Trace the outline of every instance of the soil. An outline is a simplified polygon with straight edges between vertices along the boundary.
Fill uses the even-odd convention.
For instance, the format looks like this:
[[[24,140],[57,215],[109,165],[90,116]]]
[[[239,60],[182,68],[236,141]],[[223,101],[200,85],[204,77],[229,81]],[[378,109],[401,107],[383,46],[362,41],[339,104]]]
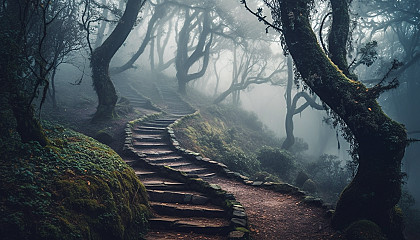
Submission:
[[[297,197],[268,190],[256,187],[245,185],[239,182],[224,178],[214,178],[211,183],[217,184],[227,191],[234,194],[235,198],[243,205],[247,214],[252,239],[265,240],[311,240],[336,239],[340,238],[330,226],[330,220],[326,215],[326,211],[318,207],[313,207],[304,203]]]

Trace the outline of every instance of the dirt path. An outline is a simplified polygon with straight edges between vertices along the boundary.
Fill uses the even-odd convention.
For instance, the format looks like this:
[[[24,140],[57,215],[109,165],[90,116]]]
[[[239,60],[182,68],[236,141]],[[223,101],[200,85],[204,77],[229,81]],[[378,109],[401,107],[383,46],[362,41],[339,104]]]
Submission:
[[[296,197],[256,187],[245,185],[239,182],[224,178],[213,178],[210,183],[218,184],[225,190],[234,194],[236,199],[244,206],[247,214],[252,238],[256,240],[310,240],[329,239],[333,236],[334,232],[330,227],[329,220],[325,216],[325,211],[317,207],[312,207],[303,203]]]

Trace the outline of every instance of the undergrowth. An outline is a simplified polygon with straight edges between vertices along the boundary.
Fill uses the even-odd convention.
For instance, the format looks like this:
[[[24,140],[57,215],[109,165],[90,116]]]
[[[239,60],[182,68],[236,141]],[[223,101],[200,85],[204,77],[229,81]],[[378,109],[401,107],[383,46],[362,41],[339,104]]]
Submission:
[[[186,119],[180,124],[176,126],[175,131],[177,138],[185,148],[198,152],[205,156],[223,163],[227,165],[231,170],[236,171],[249,176],[252,176],[261,171],[261,165],[256,156],[257,151],[263,146],[280,146],[279,141],[275,138],[273,134],[266,130],[263,125],[254,114],[245,111],[233,106],[225,105],[216,106],[216,105],[215,105],[200,108],[200,114],[193,118]]]
[[[45,129],[51,144],[44,148],[36,142],[20,143],[19,139],[1,139],[2,149],[1,148],[0,176],[2,180],[0,184],[0,239],[139,239],[146,230],[149,210],[145,189],[134,173],[113,150],[89,137],[60,126],[44,123]]]

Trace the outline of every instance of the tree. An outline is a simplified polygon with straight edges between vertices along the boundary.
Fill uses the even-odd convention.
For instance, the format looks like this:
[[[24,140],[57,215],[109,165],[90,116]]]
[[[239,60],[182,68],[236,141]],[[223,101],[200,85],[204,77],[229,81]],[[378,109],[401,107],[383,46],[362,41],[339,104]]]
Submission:
[[[72,0],[63,2],[58,16],[48,27],[48,34],[45,39],[44,56],[48,56],[54,64],[49,77],[49,81],[51,88],[49,92],[53,104],[53,108],[57,109],[58,108],[56,96],[55,82],[55,78],[58,66],[66,61],[69,56],[76,51],[80,50],[84,47],[83,38],[83,34],[79,29],[77,21],[78,2]],[[56,5],[58,2],[54,2]]]
[[[151,71],[154,73],[158,73],[163,71],[171,66],[175,61],[175,56],[171,58],[165,62],[164,55],[166,52],[166,47],[168,46],[169,40],[171,36],[173,24],[174,22],[178,23],[179,15],[177,20],[173,18],[175,14],[175,10],[173,10],[163,18],[157,23],[157,27],[154,28],[152,34],[156,33],[156,37],[151,39],[149,61],[150,59]],[[157,64],[155,64],[155,50],[157,54]]]
[[[2,117],[8,116],[2,121],[1,132],[2,137],[12,136],[15,130],[23,142],[37,141],[42,145],[46,145],[48,141],[40,124],[34,114],[33,102],[39,95],[42,86],[40,102],[40,108],[45,100],[49,84],[49,75],[57,66],[60,60],[67,54],[72,51],[72,46],[67,43],[72,42],[71,35],[59,34],[52,32],[63,23],[74,18],[75,1],[71,0],[54,1],[54,2],[39,0],[32,1],[18,0],[4,0],[0,8],[0,42],[1,46],[0,55],[0,77],[2,86],[0,90]]]
[[[178,35],[177,49],[176,60],[175,58],[176,75],[178,82],[178,89],[181,94],[186,94],[186,86],[188,82],[203,76],[207,68],[209,62],[210,50],[213,38],[211,27],[210,11],[207,9],[201,10],[185,8],[185,14],[184,23]],[[194,30],[196,27],[200,31],[198,41],[193,52],[189,55],[188,46],[190,41],[194,41],[194,38],[190,39],[190,35]],[[200,69],[193,73],[189,73],[192,66],[197,63],[201,58],[203,61]]]
[[[342,123],[345,137],[353,143],[355,156],[359,164],[358,171],[352,181],[343,191],[337,204],[336,211],[333,217],[333,226],[342,230],[352,222],[362,219],[368,219],[379,225],[383,231],[392,239],[403,239],[401,223],[398,219],[395,207],[401,195],[401,162],[407,143],[405,127],[391,119],[382,111],[376,100],[382,92],[390,88],[390,86],[376,85],[372,88],[368,88],[360,82],[350,79],[351,75],[347,76],[341,70],[349,66],[340,66],[346,61],[340,60],[333,63],[319,45],[310,23],[311,1],[303,0],[283,0],[281,1],[265,1],[271,10],[274,23],[268,23],[283,34],[285,43],[305,84],[310,87],[333,112],[337,121]],[[347,0],[331,0],[334,6],[343,10],[333,12],[333,18],[347,18],[349,8]],[[349,25],[333,25],[331,32],[342,33],[348,32]],[[345,45],[336,44],[337,48],[345,48]],[[263,21],[261,12],[255,14]],[[335,57],[347,57],[344,55],[335,55]],[[340,24],[347,24],[344,19]]]
[[[274,67],[270,67],[271,52],[268,51],[269,47],[267,44],[262,44],[261,42],[255,43],[248,42],[242,51],[239,52],[240,56],[238,56],[238,47],[235,43],[233,50],[232,75],[232,81],[230,87],[218,96],[213,103],[217,104],[223,101],[228,96],[232,94],[234,105],[239,105],[240,91],[247,89],[250,85],[257,84],[262,84],[266,83],[277,84],[276,77],[283,71],[282,64]]]
[[[294,129],[293,120],[293,116],[302,112],[309,106],[318,110],[324,110],[324,107],[321,105],[316,103],[316,96],[312,97],[305,91],[298,92],[292,99],[292,89],[294,77],[293,76],[293,61],[290,55],[287,59],[288,75],[285,97],[286,103],[286,115],[285,120],[286,138],[282,144],[281,149],[289,150],[293,146],[295,142],[295,138],[293,133]],[[306,102],[298,107],[297,108],[297,103],[302,97]]]
[[[123,65],[122,66],[111,69],[111,73],[116,74],[120,73],[131,68],[133,68],[133,65],[135,62],[141,55],[144,51],[147,45],[154,36],[152,36],[152,34],[158,21],[162,18],[165,17],[166,11],[168,7],[169,4],[166,2],[162,2],[164,3],[158,4],[154,7],[154,12],[151,18],[148,22],[148,25],[146,33],[142,43],[139,47],[135,54]]]
[[[94,88],[98,96],[98,106],[92,120],[94,121],[112,118],[115,114],[115,106],[118,98],[116,94],[115,88],[109,76],[109,65],[112,58],[124,42],[130,32],[136,21],[138,13],[142,6],[144,5],[145,1],[141,0],[128,0],[126,6],[124,13],[115,28],[106,40],[101,45],[93,51],[91,57],[92,79]]]

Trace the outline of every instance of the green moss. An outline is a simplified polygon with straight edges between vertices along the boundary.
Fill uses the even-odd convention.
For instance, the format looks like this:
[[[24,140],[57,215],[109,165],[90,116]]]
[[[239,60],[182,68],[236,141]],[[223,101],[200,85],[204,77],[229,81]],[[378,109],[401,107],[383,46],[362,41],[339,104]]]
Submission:
[[[247,229],[243,227],[237,227],[236,226],[235,231],[245,232],[243,233],[248,233],[251,232]]]
[[[351,224],[345,231],[345,235],[347,239],[352,240],[386,240],[386,238],[382,232],[380,227],[378,225],[371,221],[365,220],[360,220]]]
[[[49,138],[53,140],[49,146],[44,148],[35,142],[28,144],[21,144],[9,153],[10,158],[0,160],[0,176],[2,180],[0,184],[0,239],[137,239],[146,231],[149,208],[145,188],[139,181],[132,169],[128,167],[116,153],[108,147],[88,137],[64,128],[50,125],[46,122],[45,126]]]
[[[259,162],[256,160],[255,153],[261,146],[266,145],[274,146],[279,144],[278,140],[273,137],[270,133],[266,131],[262,123],[252,114],[232,106],[211,106],[200,109],[200,113],[184,119],[174,125],[175,134],[183,147],[199,153],[214,160],[220,161],[228,166],[231,170],[239,172],[246,175],[251,175],[260,169]]]

